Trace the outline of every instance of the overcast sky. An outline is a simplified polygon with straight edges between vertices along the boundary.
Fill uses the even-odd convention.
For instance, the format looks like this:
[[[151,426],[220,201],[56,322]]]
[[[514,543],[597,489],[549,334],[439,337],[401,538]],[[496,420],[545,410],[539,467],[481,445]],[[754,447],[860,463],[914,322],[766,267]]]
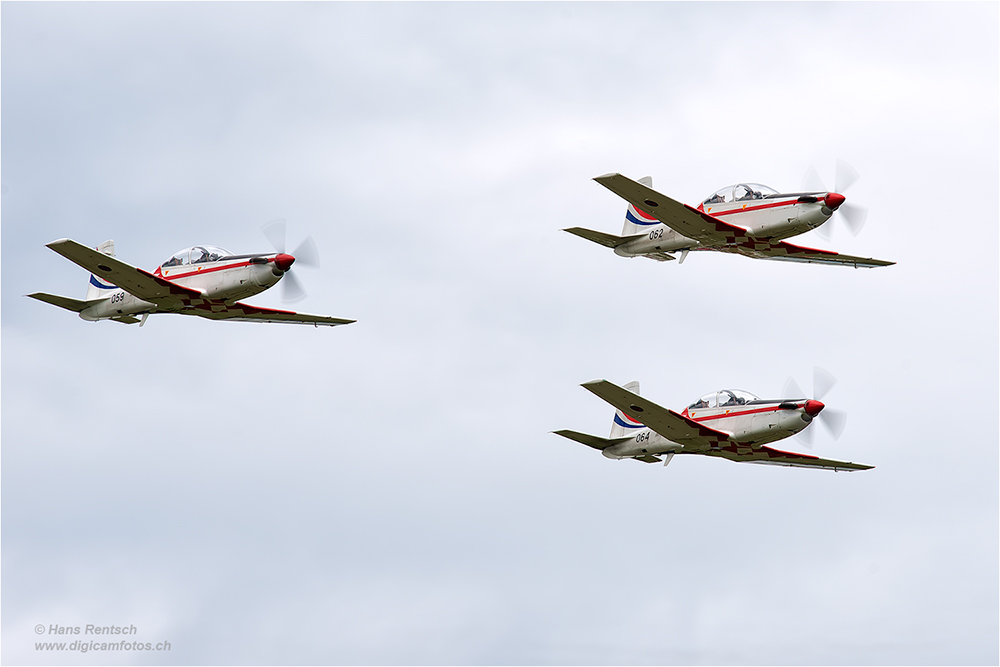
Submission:
[[[5,664],[500,664],[996,664],[998,656],[998,238],[1000,81],[997,3],[639,4],[2,3],[2,659]],[[626,204],[590,178],[616,170],[692,205],[727,183],[752,181],[795,192],[812,165],[832,188],[838,157],[863,176],[844,194],[870,211],[862,234],[804,235],[795,242],[899,263],[873,270],[768,262],[715,253],[695,253],[682,265],[627,258],[559,230],[573,225],[619,234]],[[270,249],[260,227],[277,217],[288,220],[289,248],[311,234],[321,250],[321,269],[295,268],[309,295],[296,310],[359,320],[333,329],[153,316],[143,327],[93,322],[22,296],[38,290],[83,299],[88,274],[43,246],[64,236],[92,246],[114,238],[119,259],[150,270],[179,249],[204,242],[244,253]],[[610,459],[549,432],[565,427],[606,437],[614,410],[577,385],[590,379],[640,380],[643,395],[673,409],[724,386],[776,398],[790,375],[807,391],[816,365],[840,380],[823,402],[850,415],[837,442],[818,430],[812,454],[877,466],[852,474],[737,464],[705,457],[676,457],[669,468]],[[135,625],[139,642],[170,641],[170,652],[47,652],[34,649],[52,626]],[[247,301],[281,307],[279,289]]]

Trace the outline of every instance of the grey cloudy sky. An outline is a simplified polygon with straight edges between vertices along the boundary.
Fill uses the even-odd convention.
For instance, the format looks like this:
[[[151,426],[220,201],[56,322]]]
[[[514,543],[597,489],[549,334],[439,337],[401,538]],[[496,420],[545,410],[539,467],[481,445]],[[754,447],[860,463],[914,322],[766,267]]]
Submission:
[[[212,3],[2,3],[2,659],[7,664],[531,663],[536,664],[996,664],[998,656],[998,104],[998,6],[994,3],[613,3]],[[899,262],[871,271],[759,261],[712,253],[693,254],[682,266],[622,258],[559,229],[576,225],[618,234],[626,205],[589,178],[611,171],[653,178],[655,188],[690,204],[737,180],[795,191],[812,164],[832,187],[836,158],[848,160],[863,176],[846,194],[870,211],[862,235],[800,236],[802,244]],[[288,220],[290,247],[310,233],[321,247],[323,268],[298,272],[309,293],[298,310],[359,320],[335,330],[152,317],[144,328],[89,322],[21,295],[41,290],[82,299],[87,274],[43,246],[65,236],[92,245],[113,237],[119,258],[150,270],[180,248],[203,242],[247,253],[269,248],[260,227],[276,217]],[[726,385],[776,397],[789,375],[808,388],[813,365],[829,369],[840,381],[824,402],[850,414],[841,440],[817,436],[815,454],[878,466],[854,475],[677,457],[669,468],[617,461],[548,433],[560,427],[607,435],[613,410],[577,385],[590,379],[641,380],[643,395],[673,408]],[[137,625],[139,641],[170,641],[170,653],[37,652],[35,625]],[[248,301],[280,307],[277,289]]]

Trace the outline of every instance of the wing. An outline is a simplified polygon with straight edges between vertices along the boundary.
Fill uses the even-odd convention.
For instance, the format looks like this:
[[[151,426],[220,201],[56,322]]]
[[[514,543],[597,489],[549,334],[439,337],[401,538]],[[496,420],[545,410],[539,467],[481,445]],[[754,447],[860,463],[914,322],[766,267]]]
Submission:
[[[856,268],[870,268],[894,265],[895,262],[853,256],[841,254],[831,251],[802,247],[782,241],[774,241],[753,239],[722,247],[705,248],[710,250],[740,254],[751,258],[798,262],[852,266]]]
[[[763,259],[844,265],[869,268],[893,265],[894,262],[844,255],[829,251],[802,247],[785,242],[754,238],[744,228],[733,225],[694,208],[676,201],[644,185],[616,173],[597,177],[594,180],[616,193],[631,204],[684,236],[698,241],[702,247],[696,249],[728,252],[758,259]]]
[[[685,417],[674,411],[660,406],[638,395],[605,380],[596,380],[582,384],[582,386],[623,412],[634,420],[640,422],[668,440],[682,444],[689,450],[700,450],[719,447],[730,442],[730,434],[710,428]]]
[[[356,320],[336,318],[253,306],[245,303],[237,302],[230,305],[220,301],[205,300],[182,310],[175,311],[181,314],[192,315],[214,320],[226,320],[283,323],[310,324],[316,326],[333,326],[349,324]]]
[[[165,305],[181,302],[183,298],[203,297],[200,291],[178,285],[69,239],[62,239],[47,244],[48,247],[87,270],[142,300]]]
[[[818,468],[840,471],[850,471],[871,469],[875,466],[826,459],[804,454],[783,451],[764,446],[754,449],[749,446],[732,443],[717,450],[694,452],[703,455],[725,458],[732,461],[793,467]]]

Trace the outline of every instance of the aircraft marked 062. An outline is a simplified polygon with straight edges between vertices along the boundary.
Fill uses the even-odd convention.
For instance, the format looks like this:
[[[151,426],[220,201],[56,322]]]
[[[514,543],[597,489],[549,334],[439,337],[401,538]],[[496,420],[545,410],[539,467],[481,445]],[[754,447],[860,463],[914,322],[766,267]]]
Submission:
[[[732,253],[758,259],[841,265],[868,268],[891,265],[895,262],[853,256],[790,244],[782,240],[818,228],[830,219],[846,200],[842,194],[831,192],[780,193],[766,186],[753,183],[742,183],[720,189],[695,208],[676,201],[652,189],[652,180],[649,176],[636,181],[613,172],[593,179],[629,202],[621,237],[580,227],[566,228],[568,232],[612,249],[620,256],[633,257],[641,256],[660,261],[677,260],[673,253],[681,252],[679,263],[683,263],[690,251],[711,251]]]

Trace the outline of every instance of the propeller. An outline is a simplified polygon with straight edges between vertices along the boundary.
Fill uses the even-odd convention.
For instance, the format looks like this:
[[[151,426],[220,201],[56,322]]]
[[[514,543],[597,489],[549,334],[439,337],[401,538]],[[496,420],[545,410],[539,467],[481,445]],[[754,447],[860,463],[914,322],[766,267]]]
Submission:
[[[806,400],[805,407],[807,414],[819,420],[834,440],[838,440],[846,426],[847,416],[845,412],[825,407],[820,401],[835,385],[837,381],[833,375],[821,368],[813,367],[813,400]],[[806,397],[806,395],[792,377],[789,377],[784,386],[783,397],[792,398]],[[799,432],[796,436],[808,447],[812,448],[812,432],[807,428]]]
[[[282,285],[282,301],[287,302],[296,302],[305,298],[306,292],[299,281],[290,270],[293,262],[304,266],[316,268],[320,266],[318,247],[311,236],[306,237],[291,254],[285,254],[286,240],[286,222],[282,218],[265,223],[262,231],[280,257],[284,255],[281,262],[276,260],[275,267],[284,273],[281,281]]]
[[[835,184],[833,192],[828,190],[814,167],[810,166],[803,179],[803,190],[807,192],[831,192],[828,203],[841,202],[836,206],[831,206],[835,212],[841,213],[844,221],[852,235],[856,236],[864,226],[867,216],[867,209],[861,206],[845,203],[843,193],[860,178],[859,173],[845,161],[838,159],[836,167]],[[828,240],[832,234],[832,228],[831,224],[835,218],[817,228],[819,234]]]

